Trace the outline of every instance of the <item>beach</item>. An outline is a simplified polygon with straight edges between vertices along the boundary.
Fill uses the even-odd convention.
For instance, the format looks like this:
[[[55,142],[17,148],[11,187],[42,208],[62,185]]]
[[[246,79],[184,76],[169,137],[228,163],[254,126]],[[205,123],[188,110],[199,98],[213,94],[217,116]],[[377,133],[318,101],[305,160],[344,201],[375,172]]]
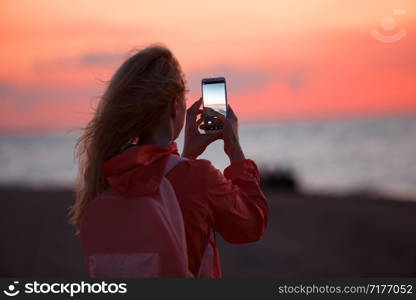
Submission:
[[[416,276],[416,201],[407,201],[368,194],[355,194],[340,196],[325,194],[305,194],[292,190],[265,185],[264,190],[270,205],[270,212],[267,232],[261,240],[251,244],[233,245],[225,242],[217,235],[224,277],[412,277]],[[11,187],[1,187],[0,198],[2,202],[0,233],[2,241],[0,256],[0,277],[82,277],[87,276],[78,238],[67,221],[68,206],[73,202],[74,194],[70,189],[35,189]]]

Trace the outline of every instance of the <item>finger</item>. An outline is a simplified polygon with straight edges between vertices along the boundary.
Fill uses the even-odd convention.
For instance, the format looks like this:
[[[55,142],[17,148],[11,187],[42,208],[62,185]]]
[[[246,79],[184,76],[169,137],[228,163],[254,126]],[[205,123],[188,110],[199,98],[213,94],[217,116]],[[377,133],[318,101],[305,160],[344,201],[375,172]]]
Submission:
[[[189,115],[194,114],[198,111],[200,106],[201,106],[202,101],[202,97],[201,97],[188,108],[187,113]]]
[[[198,110],[198,111],[195,118],[198,125],[199,120],[202,119],[202,120],[204,119],[203,112],[202,110]]]
[[[228,106],[228,115],[227,117],[232,120],[237,120],[237,117],[232,108],[229,104]]]
[[[199,108],[202,102],[202,98],[199,98],[194,104],[193,103],[189,109],[188,107],[187,114],[187,120],[186,125],[191,128],[197,128],[195,122],[196,124],[196,119],[198,114],[200,110]]]

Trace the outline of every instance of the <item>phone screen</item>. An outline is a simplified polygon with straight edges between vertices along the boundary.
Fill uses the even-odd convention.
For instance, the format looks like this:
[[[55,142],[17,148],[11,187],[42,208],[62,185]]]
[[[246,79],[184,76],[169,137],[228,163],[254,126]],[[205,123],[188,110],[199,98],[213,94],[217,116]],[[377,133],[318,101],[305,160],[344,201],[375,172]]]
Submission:
[[[227,108],[227,100],[226,93],[225,80],[220,80],[214,81],[212,82],[204,82],[203,80],[202,86],[203,100],[204,104],[204,108],[208,107],[226,116]],[[211,130],[222,129],[222,125],[216,125],[215,122],[216,116],[210,115],[208,111],[204,111],[204,124],[206,130]]]

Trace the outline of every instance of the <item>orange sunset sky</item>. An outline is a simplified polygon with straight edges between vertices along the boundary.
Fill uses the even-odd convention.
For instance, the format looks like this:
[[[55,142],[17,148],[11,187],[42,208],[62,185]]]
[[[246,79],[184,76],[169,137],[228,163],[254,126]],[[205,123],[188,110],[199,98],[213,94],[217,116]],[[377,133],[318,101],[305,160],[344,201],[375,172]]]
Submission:
[[[110,77],[132,48],[145,46],[154,43],[162,43],[170,48],[181,62],[189,84],[188,105],[200,95],[200,78],[212,76],[225,76],[228,82],[229,102],[243,121],[256,122],[292,119],[329,118],[386,114],[416,113],[416,0],[361,0],[211,1],[92,1],[46,1],[4,1],[0,1],[0,38],[1,42],[0,61],[0,132],[43,130],[56,130],[80,127],[91,117],[92,109]],[[378,40],[369,33],[375,29],[382,38],[405,33],[399,40],[389,43]]]

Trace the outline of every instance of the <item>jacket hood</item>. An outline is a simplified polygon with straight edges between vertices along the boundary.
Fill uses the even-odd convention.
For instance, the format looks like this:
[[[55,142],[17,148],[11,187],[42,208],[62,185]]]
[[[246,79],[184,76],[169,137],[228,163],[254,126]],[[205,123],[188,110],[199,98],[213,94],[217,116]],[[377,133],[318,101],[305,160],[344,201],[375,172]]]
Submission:
[[[113,157],[102,164],[103,171],[108,184],[122,195],[130,197],[151,194],[157,191],[159,187],[169,155],[174,154],[178,155],[177,146],[174,142],[167,146],[149,145],[137,146]]]

